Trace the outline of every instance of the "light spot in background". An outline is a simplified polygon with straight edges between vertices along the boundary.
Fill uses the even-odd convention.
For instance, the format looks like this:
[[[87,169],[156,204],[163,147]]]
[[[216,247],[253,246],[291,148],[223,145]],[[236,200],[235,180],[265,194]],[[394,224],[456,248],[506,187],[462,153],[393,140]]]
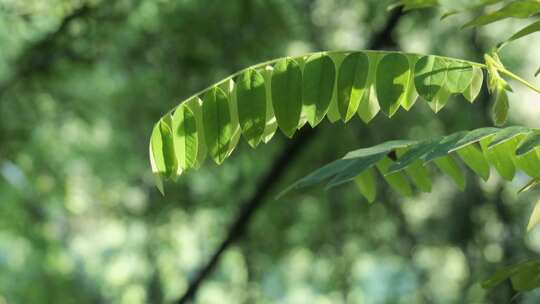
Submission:
[[[121,299],[121,303],[126,304],[130,304],[147,303],[146,298],[146,292],[144,288],[140,285],[138,284],[136,285],[131,285],[126,288],[122,295]]]
[[[437,296],[439,300],[454,301],[456,300],[462,285],[470,275],[465,256],[461,250],[457,248],[446,246],[435,247],[433,246],[420,246],[416,251],[414,257],[415,262],[429,273],[427,285],[432,291],[431,292]]]
[[[0,172],[3,178],[7,181],[13,186],[20,190],[21,190],[27,187],[27,179],[23,171],[18,166],[13,163],[9,161],[3,161],[0,167]]]
[[[309,45],[309,44],[303,41],[298,40],[290,42],[287,46],[287,48],[286,52],[287,56],[298,56],[307,53],[311,52],[312,50]]]
[[[486,246],[483,251],[483,254],[487,261],[491,262],[492,263],[497,263],[501,262],[503,256],[503,252],[501,247],[499,244],[493,243]]]
[[[410,302],[417,288],[417,282],[416,275],[409,261],[405,261],[395,257],[384,255],[379,255],[363,254],[358,256],[352,268],[352,285],[357,294],[361,294],[372,303],[393,303],[400,299],[406,303],[408,298]],[[395,282],[400,282],[400,284],[395,284]]]
[[[31,246],[28,241],[20,237],[14,236],[9,233],[0,231],[0,266],[5,267],[13,271],[19,271],[26,266],[26,262],[30,255],[32,250]]]

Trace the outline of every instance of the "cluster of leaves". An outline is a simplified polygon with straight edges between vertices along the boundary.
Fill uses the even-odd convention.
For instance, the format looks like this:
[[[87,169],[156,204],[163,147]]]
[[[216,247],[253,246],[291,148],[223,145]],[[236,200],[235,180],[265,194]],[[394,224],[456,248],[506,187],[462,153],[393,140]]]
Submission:
[[[484,26],[499,21],[510,18],[526,19],[540,13],[540,0],[516,0],[512,1],[494,0],[469,0],[465,1],[447,0],[401,0],[392,6],[403,6],[404,10],[408,10],[433,7],[440,7],[443,11],[442,19],[459,13],[483,10],[487,7],[505,2],[503,6],[487,13],[483,13],[464,24],[463,28]],[[511,42],[526,36],[540,31],[540,20],[535,20],[506,39],[499,44],[497,50],[499,50],[506,45]],[[540,67],[534,75],[540,74]]]
[[[489,78],[487,84],[490,93],[494,95],[493,114],[494,123],[499,126],[506,122],[509,106],[507,92],[513,91],[502,75],[509,77],[540,93],[539,89],[506,69],[497,52],[508,43],[533,33],[540,31],[540,21],[536,21],[514,34],[485,56],[485,64],[438,56],[376,51],[342,51],[322,52],[273,60],[252,66],[232,75],[185,100],[159,120],[154,127],[150,142],[150,160],[158,188],[163,192],[163,179],[175,179],[185,171],[200,167],[208,154],[217,164],[221,164],[233,152],[242,135],[251,147],[268,142],[279,128],[287,137],[291,137],[306,124],[315,127],[326,117],[331,122],[341,121],[347,122],[357,115],[367,124],[380,112],[391,118],[401,107],[408,111],[420,97],[437,113],[446,105],[452,95],[461,95],[472,103],[482,87],[484,76],[482,69],[486,69]],[[484,180],[488,180],[491,166],[506,180],[512,180],[518,168],[533,179],[520,191],[526,191],[540,183],[540,131],[518,126],[503,129],[484,128],[421,141],[397,140],[350,152],[342,158],[323,167],[295,183],[283,192],[310,186],[329,180],[327,189],[354,180],[363,196],[370,202],[375,201],[377,188],[374,172],[378,171],[387,183],[402,196],[412,196],[411,182],[422,192],[431,192],[431,180],[427,164],[432,162],[462,190],[465,186],[465,175],[456,160],[458,158]],[[506,18],[528,18],[540,12],[540,0],[519,0],[513,1],[491,0],[460,1],[430,0],[401,0],[395,5],[404,6],[405,10],[438,6],[444,10],[443,19],[461,12],[484,9],[494,4],[505,2],[500,8],[470,20],[463,27],[483,26]],[[484,287],[492,287],[508,277],[519,292],[540,286],[536,273],[538,260],[509,267],[485,282]],[[540,221],[540,201],[529,221],[529,230]]]
[[[172,111],[161,118],[154,128],[150,143],[150,155],[153,172],[157,178],[158,187],[162,190],[162,179],[174,178],[184,171],[200,166],[208,154],[217,164],[221,164],[234,150],[242,134],[251,147],[255,147],[262,142],[268,143],[278,128],[288,137],[292,137],[296,131],[307,123],[312,127],[316,126],[326,117],[332,122],[341,120],[345,123],[357,115],[367,124],[381,111],[390,118],[401,108],[408,110],[414,105],[420,95],[436,113],[445,106],[452,95],[460,94],[472,102],[477,96],[483,83],[483,64],[437,56],[427,56],[397,52],[367,51],[350,52],[323,52],[291,58],[282,58],[250,67],[225,79],[184,101]]]
[[[516,0],[512,1],[494,0],[478,0],[462,2],[462,1],[428,0],[401,0],[395,5],[403,6],[405,10],[433,7],[441,7],[444,12],[441,18],[442,19],[461,12],[468,11],[483,10],[491,5],[506,2],[498,9],[482,14],[466,23],[463,27],[474,27],[487,25],[504,19],[513,18],[525,19],[540,13],[540,0]],[[488,87],[491,93],[495,93],[496,99],[493,107],[494,111],[493,119],[496,124],[501,124],[508,110],[508,102],[507,91],[512,91],[510,86],[500,77],[498,71],[505,69],[496,53],[509,43],[526,36],[540,31],[540,20],[535,20],[500,43],[494,51],[484,56],[490,77]],[[512,286],[518,291],[527,291],[540,286],[540,276],[538,276],[538,267],[540,260],[536,260],[513,265],[503,270],[486,281],[484,287],[489,288],[494,286],[506,279],[511,278]],[[540,200],[536,206],[528,225],[529,230],[540,221]],[[528,189],[540,183],[540,179],[536,177],[523,189]],[[540,75],[540,68],[536,71],[535,76]]]
[[[411,196],[413,192],[410,181],[422,192],[431,192],[431,180],[427,165],[433,162],[444,174],[448,175],[462,191],[465,187],[465,175],[455,159],[460,158],[465,165],[487,182],[490,175],[490,165],[506,180],[510,181],[514,178],[517,168],[534,179],[521,191],[527,190],[539,183],[540,169],[540,131],[519,126],[514,126],[500,129],[491,127],[483,128],[470,131],[462,131],[446,136],[419,141],[402,140],[390,141],[368,148],[351,151],[342,158],[324,166],[298,181],[285,190],[282,194],[292,190],[312,186],[328,180],[326,189],[351,181],[355,180],[363,196],[370,202],[375,201],[377,188],[374,172],[376,168],[390,187],[403,196]]]

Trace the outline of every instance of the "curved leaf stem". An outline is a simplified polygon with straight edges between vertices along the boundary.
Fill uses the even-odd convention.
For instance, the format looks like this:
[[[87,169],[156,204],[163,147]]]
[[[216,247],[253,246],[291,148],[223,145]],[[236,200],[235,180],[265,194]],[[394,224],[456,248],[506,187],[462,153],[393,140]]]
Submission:
[[[539,88],[532,84],[515,74],[505,68],[500,68],[500,67],[496,69],[503,74],[521,83],[532,90],[540,94],[540,88]]]

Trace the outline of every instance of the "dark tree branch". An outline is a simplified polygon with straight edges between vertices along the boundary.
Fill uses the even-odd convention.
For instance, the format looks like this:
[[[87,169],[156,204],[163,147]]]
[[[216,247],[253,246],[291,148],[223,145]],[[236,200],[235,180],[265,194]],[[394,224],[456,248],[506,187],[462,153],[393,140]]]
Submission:
[[[267,174],[260,181],[254,194],[242,204],[242,208],[230,228],[225,238],[213,254],[208,262],[201,269],[194,278],[181,298],[176,301],[176,303],[187,303],[193,299],[201,285],[210,275],[219,261],[223,253],[236,241],[244,235],[249,224],[257,210],[262,206],[268,193],[284,174],[286,170],[294,161],[306,143],[313,139],[317,129],[304,129],[294,140],[289,143],[277,158]],[[394,46],[392,34],[402,14],[400,10],[393,10],[390,15],[384,27],[378,32],[373,35],[371,42],[368,47],[372,49],[376,49]]]

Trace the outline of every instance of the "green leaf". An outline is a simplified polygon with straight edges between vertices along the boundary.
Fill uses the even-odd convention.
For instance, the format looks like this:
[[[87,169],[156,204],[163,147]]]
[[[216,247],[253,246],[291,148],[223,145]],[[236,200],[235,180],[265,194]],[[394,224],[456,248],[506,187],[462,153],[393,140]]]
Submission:
[[[406,173],[419,190],[429,192],[432,184],[426,167],[431,160],[463,190],[465,186],[465,177],[451,153],[456,152],[466,165],[484,180],[488,180],[490,173],[490,164],[507,180],[512,180],[515,174],[516,166],[530,175],[540,173],[540,150],[530,152],[524,157],[516,157],[514,153],[520,138],[517,137],[503,141],[492,147],[488,148],[492,140],[498,137],[499,133],[510,134],[503,129],[487,127],[469,131],[462,131],[441,138],[429,139],[420,142],[414,141],[391,141],[368,148],[359,149],[348,153],[342,158],[325,166],[295,183],[284,192],[301,187],[312,186],[330,178],[327,189],[352,180],[385,158],[397,159],[395,163],[383,161],[383,174],[387,176],[397,173]],[[478,141],[482,150],[478,150]]]
[[[271,87],[274,112],[277,120],[278,125],[282,132],[288,137],[292,137],[296,131],[300,120],[300,116],[302,108],[302,75],[299,64],[293,59],[287,58],[279,60],[275,65],[272,76]]]
[[[400,147],[405,147],[413,143],[412,141],[391,141],[372,147],[348,152],[343,158],[330,163],[316,170],[310,174],[296,182],[281,192],[279,197],[294,189],[299,189],[315,185],[328,179],[332,178],[327,188],[338,185],[351,180],[374,165],[379,160],[391,151]]]
[[[383,158],[385,157],[386,153],[376,153],[378,154],[368,155],[359,158],[352,161],[351,165],[336,174],[326,187],[326,189],[329,189],[347,182],[353,180],[356,176],[360,174],[364,171],[370,168]]]
[[[242,135],[241,127],[239,121],[237,105],[236,90],[236,85],[233,79],[230,79],[224,83],[220,86],[229,98],[228,102],[230,118],[230,124],[231,134],[228,146],[226,157],[227,159],[235,149]]]
[[[165,175],[166,168],[165,163],[163,156],[163,143],[160,130],[160,121],[154,127],[152,133],[149,146],[149,150],[150,162],[155,184],[159,191],[164,195],[163,178]]]
[[[510,37],[506,42],[510,42],[531,34],[540,31],[540,20],[539,20],[525,27]]]
[[[450,91],[445,87],[447,86],[442,86],[434,98],[430,101],[428,101],[428,104],[432,110],[436,113],[437,113],[444,108],[444,107],[448,102],[451,95]]]
[[[477,67],[473,67],[473,75],[472,80],[470,84],[464,91],[462,95],[470,102],[472,103],[476,99],[480,92],[482,87],[484,76],[482,69]]]
[[[489,165],[484,157],[483,153],[479,149],[472,145],[468,145],[456,151],[459,156],[467,166],[471,169],[485,181],[489,179],[490,174],[490,170]]]
[[[498,129],[494,128],[486,127],[488,128],[481,128],[470,131],[461,131],[444,137],[428,154],[423,157],[424,161],[427,163],[437,158],[445,156],[462,148],[466,146],[479,141],[484,138],[485,138],[498,131]]]
[[[539,12],[540,12],[540,2],[536,0],[522,0],[516,1],[510,3],[497,11],[480,16],[466,23],[463,27],[480,26],[486,25],[503,19],[510,18],[527,18]]]
[[[376,198],[376,183],[372,168],[363,172],[359,175],[355,177],[355,181],[358,188],[361,194],[366,198],[369,203],[373,203]]]
[[[517,155],[514,159],[516,167],[524,172],[531,177],[536,177],[540,175],[540,161],[537,154],[533,149],[527,153],[522,155]]]
[[[500,126],[504,125],[506,121],[508,116],[509,106],[508,97],[505,89],[501,87],[497,89],[495,101],[492,108],[492,115],[495,126]]]
[[[409,88],[410,74],[409,60],[406,56],[399,53],[391,53],[384,56],[380,61],[378,65],[376,79],[376,90],[381,109],[386,116],[392,117],[396,112],[407,97],[407,89]]]
[[[417,91],[416,90],[414,82],[414,74],[412,71],[412,67],[414,67],[419,59],[419,57],[417,56],[409,55],[407,57],[409,61],[409,66],[411,70],[409,74],[410,74],[410,76],[407,89],[405,95],[406,95],[405,99],[401,102],[401,106],[407,111],[409,111],[416,102],[419,96]]]
[[[263,75],[255,69],[248,69],[240,75],[236,85],[236,98],[238,107],[237,108],[239,121],[243,135],[251,147],[256,147],[261,141],[263,137],[266,125],[266,89]]]
[[[414,184],[420,191],[428,193],[431,192],[432,186],[430,177],[427,169],[419,158],[405,168],[407,174]],[[402,157],[407,150],[406,148],[401,148],[396,151],[398,157]]]
[[[418,93],[421,97],[428,101],[432,101],[444,85],[446,80],[447,64],[445,60],[435,56],[424,56],[418,60],[415,66],[415,86]]]
[[[303,103],[307,108],[307,119],[310,125],[314,127],[320,123],[328,111],[333,94],[336,75],[336,68],[334,63],[330,57],[322,54],[316,54],[309,57],[305,64],[303,74]]]
[[[337,186],[354,179],[357,175],[361,174],[364,170],[369,169],[384,157],[391,151],[398,148],[405,147],[414,142],[411,141],[391,141],[372,147],[353,151],[346,154],[342,160],[351,161],[350,165],[344,168],[333,177],[328,184],[326,188],[328,189]]]
[[[337,82],[337,100],[338,107],[342,120],[346,122],[351,119],[357,110],[360,102],[365,94],[369,67],[369,58],[364,52],[355,52],[346,56],[341,65]]]
[[[472,143],[480,141],[483,139],[487,138],[496,133],[500,131],[500,129],[491,127],[484,127],[467,132],[462,138],[460,138],[450,150],[450,152],[453,152],[463,147]]]
[[[174,139],[172,129],[172,123],[171,116],[169,115],[160,120],[160,130],[162,141],[162,147],[163,157],[165,165],[165,175],[168,177],[172,177],[176,175],[177,171],[177,161],[175,151]]]
[[[506,180],[511,181],[515,174],[515,168],[513,160],[513,154],[515,150],[516,144],[514,140],[509,140],[505,142],[488,149],[488,146],[492,138],[493,137],[488,137],[481,140],[480,143],[485,157],[488,162],[489,163],[494,166],[498,173]]]
[[[271,84],[272,74],[273,68],[267,64],[262,72],[265,81],[266,109],[266,113],[265,128],[263,136],[263,142],[268,143],[274,135],[278,127],[273,108],[271,92]]]
[[[520,193],[528,191],[539,185],[540,185],[540,176],[532,179],[524,186],[517,192]]]
[[[538,267],[540,267],[540,259],[535,259],[533,260],[525,261],[504,268],[498,271],[493,275],[487,279],[482,282],[482,287],[486,289],[490,289],[498,285],[504,281],[522,272],[526,271],[533,269],[538,272]]]
[[[452,93],[463,93],[471,84],[473,80],[474,72],[473,67],[469,64],[456,61],[452,61],[454,62],[449,62],[448,67],[447,75],[446,84],[447,89]]]
[[[217,164],[221,164],[228,155],[229,151],[229,145],[232,135],[232,126],[227,94],[220,87],[216,87],[207,92],[203,99],[202,108],[202,116],[205,128],[204,128],[206,144],[210,155]]]
[[[324,166],[320,168],[303,178],[299,180],[281,192],[278,196],[278,198],[293,190],[309,187],[317,184],[336,175],[353,164],[355,160],[349,159],[339,159]]]
[[[499,132],[492,138],[491,142],[488,147],[490,149],[499,144],[505,143],[507,141],[512,139],[521,134],[528,133],[531,129],[526,127],[518,126],[514,126],[503,129]]]
[[[376,86],[376,75],[378,64],[383,55],[376,52],[368,52],[369,63],[370,61],[369,68],[368,77],[366,85],[366,90],[360,103],[357,112],[362,121],[367,124],[379,113],[380,109],[379,102],[377,98],[375,84]]]
[[[440,139],[433,139],[431,140],[427,140],[416,144],[411,146],[404,154],[399,157],[398,161],[393,164],[389,169],[388,167],[387,173],[392,173],[400,171],[404,169],[416,161],[423,158],[426,154],[433,150],[435,146],[439,143]]]
[[[178,174],[179,176],[182,170],[187,170],[191,168],[194,168],[197,162],[198,144],[199,136],[198,138],[197,130],[196,119],[194,114],[186,104],[181,104],[175,111],[172,117],[172,128],[174,140],[174,148],[177,160],[178,168],[177,176]]]
[[[540,75],[540,67],[535,73],[535,77],[538,77],[536,76]]]
[[[452,180],[461,191],[464,191],[466,186],[465,177],[455,160],[449,155],[447,156],[438,158],[434,160],[435,163],[440,170],[452,179]]]
[[[514,289],[519,292],[529,291],[534,289],[540,287],[540,265],[530,266],[532,267],[523,268],[511,277],[511,282]]]
[[[538,146],[540,145],[540,130],[535,130],[530,133],[527,136],[519,145],[516,151],[516,155],[523,155],[533,150]]]
[[[400,172],[390,173],[392,174],[387,174],[388,168],[392,166],[393,162],[390,158],[384,156],[376,165],[379,171],[383,176],[383,177],[388,183],[391,187],[393,189],[397,192],[402,196],[406,196],[407,197],[412,196],[412,189],[404,174]]]

